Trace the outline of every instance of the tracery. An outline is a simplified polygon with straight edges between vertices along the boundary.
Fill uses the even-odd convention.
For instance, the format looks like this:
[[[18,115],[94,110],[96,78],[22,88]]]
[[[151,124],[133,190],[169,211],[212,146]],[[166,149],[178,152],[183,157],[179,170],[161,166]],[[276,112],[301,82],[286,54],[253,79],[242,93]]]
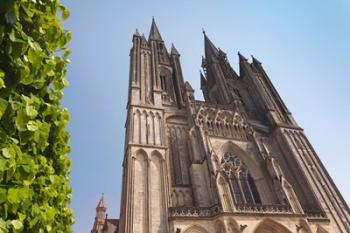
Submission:
[[[228,181],[234,200],[236,204],[260,204],[261,200],[254,181],[244,163],[232,152],[228,152],[222,157],[220,169],[225,175]]]

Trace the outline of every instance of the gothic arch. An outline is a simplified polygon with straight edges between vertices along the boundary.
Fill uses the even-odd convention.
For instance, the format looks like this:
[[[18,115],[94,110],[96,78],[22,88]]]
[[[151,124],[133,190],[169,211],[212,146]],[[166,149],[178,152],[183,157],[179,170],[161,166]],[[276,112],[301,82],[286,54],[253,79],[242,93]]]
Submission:
[[[222,145],[219,151],[219,154],[222,156],[219,156],[220,158],[221,159],[225,153],[230,152],[232,152],[236,154],[243,162],[248,168],[250,171],[251,169],[251,174],[254,179],[263,177],[260,167],[261,166],[254,161],[253,161],[247,153],[238,146],[232,142],[230,140]]]
[[[232,205],[232,198],[228,184],[226,180],[222,175],[223,174],[219,173],[216,180],[218,189],[218,194],[221,200],[221,205],[223,209],[224,212],[229,212],[233,210]]]
[[[154,157],[156,157],[161,161],[165,160],[164,159],[161,153],[157,150],[153,150],[151,153],[151,159]]]
[[[133,128],[133,142],[136,143],[140,143],[141,129],[141,113],[139,109],[136,109],[135,113],[134,111]]]
[[[135,156],[133,157],[133,161],[132,165],[133,167],[132,172],[133,170],[132,191],[133,199],[132,203],[137,203],[133,209],[134,212],[132,221],[134,229],[146,229],[147,224],[148,212],[147,204],[148,196],[148,158],[147,153],[142,149],[140,149],[135,152]],[[144,231],[139,232],[144,233]]]
[[[217,220],[215,224],[215,233],[226,233],[225,225],[224,224],[221,220]]]
[[[323,227],[319,226],[318,227],[316,233],[328,233],[328,231],[326,231]]]
[[[174,85],[172,76],[172,72],[171,70],[164,67],[160,67],[159,72],[160,86],[162,90],[168,94],[168,97],[172,99],[173,101],[174,95]]]
[[[229,184],[231,196],[235,203],[239,205],[244,204],[261,204],[261,198],[256,186],[254,178],[252,178],[250,170],[251,170],[241,159],[242,156],[238,156],[236,152],[230,150],[224,154],[221,159],[220,166],[220,172],[227,182]]]
[[[171,75],[172,73],[172,69],[170,67],[162,66],[159,68],[160,73],[159,71],[160,74]]]
[[[155,135],[154,144],[159,145],[163,144],[162,143],[163,132],[162,129],[163,129],[162,124],[161,117],[159,113],[157,112],[155,113],[154,122],[154,133]]]
[[[144,157],[145,160],[147,160],[148,156],[146,151],[143,149],[140,149],[136,150],[134,154],[136,159],[136,157]]]
[[[159,120],[160,118],[161,120],[161,117],[159,113],[160,112],[156,112],[155,114]]]
[[[253,232],[256,233],[292,233],[288,228],[277,222],[268,218],[261,221]]]
[[[240,233],[240,228],[237,222],[232,218],[229,220],[228,227],[228,233]]]
[[[228,141],[219,147],[217,154],[219,158],[219,163],[226,153],[233,153],[244,165],[249,173],[251,181],[253,181],[255,185],[261,204],[267,203],[271,203],[275,202],[277,198],[270,194],[273,194],[273,190],[271,190],[268,192],[261,191],[267,188],[265,187],[271,188],[269,177],[267,176],[267,172],[264,172],[261,165],[259,161],[257,156],[256,159],[253,159],[252,155],[247,153],[237,145],[230,141]]]
[[[184,198],[185,200],[184,195],[182,191],[183,190],[179,190],[177,193],[177,195],[178,201],[177,199],[178,203],[178,206],[184,206],[185,203]]]
[[[167,117],[166,116],[166,121],[167,123],[180,124],[187,124],[187,118],[184,116],[175,115],[171,115]]]
[[[197,225],[192,225],[194,226],[191,226],[184,231],[184,233],[209,233],[206,229],[202,227]]]
[[[160,152],[156,150],[151,152],[149,168],[150,170],[149,177],[150,175],[149,182],[149,195],[153,197],[149,200],[151,201],[150,208],[150,212],[152,221],[151,226],[152,229],[151,232],[161,233],[166,231],[166,220],[164,210],[166,209],[164,192],[165,193],[164,186],[165,188],[164,181],[163,158]]]
[[[147,142],[147,131],[145,130],[147,127],[146,123],[147,125],[148,112],[145,110],[143,110],[141,116],[141,121],[140,119],[141,125],[140,129],[141,135],[141,144],[146,144]]]

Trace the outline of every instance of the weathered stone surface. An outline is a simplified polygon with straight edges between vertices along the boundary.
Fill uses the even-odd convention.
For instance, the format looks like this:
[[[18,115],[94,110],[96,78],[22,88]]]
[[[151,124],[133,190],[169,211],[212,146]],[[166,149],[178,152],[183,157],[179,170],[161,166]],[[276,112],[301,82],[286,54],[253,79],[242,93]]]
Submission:
[[[329,176],[311,145],[275,89],[259,61],[255,57],[251,63],[239,53],[240,71],[238,75],[231,67],[224,52],[216,48],[205,34],[205,57],[202,62],[201,86],[205,101],[194,100],[194,91],[189,83],[185,83],[181,70],[179,53],[174,46],[170,55],[167,50],[154,20],[148,41],[138,34],[134,34],[131,55],[130,87],[126,128],[124,168],[119,233],[222,233],[226,232],[243,233],[343,233],[350,232],[349,208]],[[96,222],[104,222],[98,216]]]

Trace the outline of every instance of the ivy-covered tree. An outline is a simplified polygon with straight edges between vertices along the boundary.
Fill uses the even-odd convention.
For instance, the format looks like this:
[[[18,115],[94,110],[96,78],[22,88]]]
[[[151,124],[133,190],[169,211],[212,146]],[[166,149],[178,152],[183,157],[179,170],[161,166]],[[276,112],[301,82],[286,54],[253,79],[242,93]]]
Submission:
[[[71,227],[74,221],[72,211],[69,206],[71,199],[71,190],[69,183],[70,158],[68,156],[69,148],[69,135],[66,130],[66,126],[69,120],[69,114],[67,110],[61,107],[62,89],[67,86],[66,74],[69,51],[66,46],[71,37],[71,33],[63,29],[61,22],[69,16],[68,10],[57,0],[0,0],[0,232],[72,232]]]

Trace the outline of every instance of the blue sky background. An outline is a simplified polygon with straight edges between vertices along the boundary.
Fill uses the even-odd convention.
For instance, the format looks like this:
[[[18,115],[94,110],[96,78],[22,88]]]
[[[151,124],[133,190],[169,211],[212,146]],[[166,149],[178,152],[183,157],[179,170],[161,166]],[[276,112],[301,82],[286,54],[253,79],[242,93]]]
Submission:
[[[121,192],[121,172],[123,153],[129,66],[129,51],[133,32],[137,28],[148,37],[152,16],[156,19],[157,25],[168,48],[173,41],[181,55],[182,68],[185,79],[190,82],[196,91],[196,98],[203,99],[199,87],[199,72],[201,57],[204,52],[202,29],[204,27],[208,35],[215,44],[227,53],[232,66],[238,71],[238,50],[248,58],[252,53],[261,61],[275,86],[298,122],[305,130],[310,140],[348,203],[350,199],[349,145],[350,141],[350,90],[350,2],[346,0],[281,1],[277,0],[262,1],[258,0],[197,1],[193,0],[161,1],[152,0],[144,1],[121,1],[113,0],[94,1],[90,0],[78,1],[66,1],[62,2],[71,9],[71,16],[65,24],[67,28],[73,31],[73,39],[70,45],[72,52],[68,75],[70,86],[65,90],[64,105],[70,109],[72,119],[69,128],[71,134],[72,156],[71,182],[73,189],[73,200],[72,205],[76,218],[73,232],[82,233],[90,232],[95,214],[95,208],[102,192],[104,192],[108,207],[109,217],[119,218],[119,208]]]

